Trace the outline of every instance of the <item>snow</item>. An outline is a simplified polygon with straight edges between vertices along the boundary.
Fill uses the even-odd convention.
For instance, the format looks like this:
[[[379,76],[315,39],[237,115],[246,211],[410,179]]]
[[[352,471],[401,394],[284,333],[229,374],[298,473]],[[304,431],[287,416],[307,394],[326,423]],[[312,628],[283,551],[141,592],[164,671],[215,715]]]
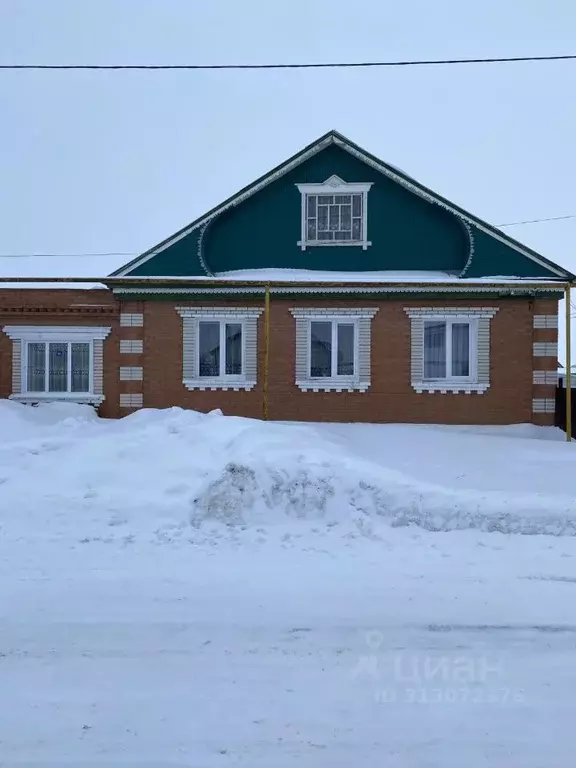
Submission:
[[[139,411],[119,421],[99,420],[90,407],[63,403],[31,407],[0,400],[0,712],[0,762],[6,766],[37,763],[58,765],[347,766],[352,763],[393,766],[566,768],[571,762],[576,672],[573,661],[576,626],[576,481],[573,468],[575,446],[557,429],[521,425],[500,428],[349,424],[280,424],[172,409]]]
[[[513,284],[531,282],[555,282],[538,278],[522,278],[514,276],[495,276],[480,278],[458,278],[457,274],[441,271],[390,270],[372,271],[331,271],[296,269],[264,268],[248,270],[237,270],[218,273],[214,276],[180,277],[181,281],[187,285],[208,283],[220,280],[264,283],[279,281],[305,283],[322,283],[326,282],[390,284],[397,283],[451,283],[460,285],[488,283]],[[0,289],[101,289],[106,287],[102,282],[48,282],[48,277],[64,277],[93,278],[95,274],[104,276],[119,266],[116,257],[99,257],[98,268],[87,270],[86,264],[89,260],[78,257],[61,259],[32,256],[28,257],[0,257]],[[2,277],[28,277],[38,278],[38,282],[2,282]],[[173,275],[150,277],[150,283],[160,280],[178,280]],[[132,277],[126,276],[126,284],[130,283]],[[142,282],[142,277],[137,277],[138,282]]]
[[[417,271],[413,270],[401,271],[390,270],[374,271],[330,271],[295,269],[274,269],[265,268],[250,270],[237,270],[217,273],[216,277],[220,279],[262,282],[283,281],[292,282],[326,282],[399,283],[453,283],[457,284],[496,283],[513,284],[531,282],[552,282],[541,278],[524,278],[513,276],[494,276],[478,278],[458,278],[457,274],[441,271]]]
[[[2,282],[3,278],[13,277],[24,278],[41,278],[72,277],[83,278],[104,277],[127,260],[127,256],[117,255],[87,257],[68,255],[35,254],[26,256],[0,256],[0,289],[48,289],[52,290],[61,289],[89,290],[95,288],[106,288],[100,281],[66,283],[50,282],[46,279],[33,282]]]
[[[90,282],[50,282],[45,280],[36,282],[2,282],[0,278],[0,289],[4,290],[8,289],[12,290],[37,289],[56,290],[60,289],[79,290],[106,289],[106,285],[102,283]]]

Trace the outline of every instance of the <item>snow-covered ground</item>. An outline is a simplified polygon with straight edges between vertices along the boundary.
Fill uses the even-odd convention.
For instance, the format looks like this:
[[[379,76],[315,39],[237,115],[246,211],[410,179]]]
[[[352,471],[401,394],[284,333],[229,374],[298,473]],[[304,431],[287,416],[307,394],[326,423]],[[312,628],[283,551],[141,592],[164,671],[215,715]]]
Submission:
[[[32,408],[0,400],[0,765],[290,766],[395,766],[565,768],[572,764],[576,674],[576,444],[566,444],[560,431],[523,425],[506,428],[274,424],[178,410],[142,411],[117,422],[98,420],[87,406],[56,405]]]

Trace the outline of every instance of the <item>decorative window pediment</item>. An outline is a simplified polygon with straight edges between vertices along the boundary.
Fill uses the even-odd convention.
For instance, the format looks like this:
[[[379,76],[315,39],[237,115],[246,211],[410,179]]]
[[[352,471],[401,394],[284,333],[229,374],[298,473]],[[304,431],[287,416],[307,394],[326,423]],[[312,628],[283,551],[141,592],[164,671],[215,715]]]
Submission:
[[[335,174],[322,183],[296,184],[302,196],[301,219],[301,239],[298,243],[302,250],[312,246],[361,246],[364,250],[371,244],[367,237],[367,196],[372,183],[347,183]]]

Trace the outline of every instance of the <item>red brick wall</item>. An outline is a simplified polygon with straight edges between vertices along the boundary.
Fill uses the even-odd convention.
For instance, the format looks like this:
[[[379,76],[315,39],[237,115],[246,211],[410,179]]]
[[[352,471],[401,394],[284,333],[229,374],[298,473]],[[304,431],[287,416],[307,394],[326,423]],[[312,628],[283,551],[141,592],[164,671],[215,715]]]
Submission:
[[[556,314],[558,302],[548,299],[442,300],[442,306],[486,306],[499,308],[491,323],[491,386],[485,394],[417,394],[410,384],[410,320],[403,308],[438,306],[438,302],[422,299],[358,300],[271,298],[270,329],[269,417],[278,420],[302,420],[493,424],[522,422],[553,423],[553,414],[532,414],[532,397],[554,397],[554,385],[532,385],[532,369],[556,370],[556,359],[532,357],[533,341],[553,341],[558,338],[556,329],[533,329],[533,314]],[[263,410],[264,317],[259,320],[259,380],[252,392],[188,391],[182,383],[182,321],[175,308],[194,304],[183,301],[116,302],[109,291],[11,290],[0,293],[0,325],[29,324],[111,325],[112,331],[104,343],[104,389],[106,398],[99,411],[103,416],[118,417],[131,411],[118,406],[120,393],[143,393],[144,407],[180,406],[205,411],[220,407],[227,414],[261,418]],[[367,393],[301,392],[295,385],[295,321],[289,310],[295,307],[343,307],[379,307],[372,323],[371,385]],[[11,394],[12,341],[0,332],[0,398]],[[119,339],[144,339],[143,355],[119,354]],[[144,366],[144,381],[119,381],[119,366]],[[143,312],[144,327],[119,327],[119,312]],[[248,302],[241,297],[229,301],[203,302],[203,306],[263,306],[263,302]]]
[[[557,311],[557,302],[527,299],[442,301],[442,306],[482,306],[499,307],[491,323],[491,387],[485,394],[418,394],[412,389],[410,381],[410,321],[403,308],[408,307],[438,306],[438,302],[427,300],[346,301],[345,306],[380,308],[372,322],[372,366],[371,385],[367,393],[301,392],[295,385],[295,322],[289,310],[294,307],[328,307],[343,306],[343,301],[297,298],[279,298],[272,296],[270,327],[269,416],[276,420],[324,420],[331,421],[473,423],[500,424],[532,421],[532,398],[536,396],[553,396],[554,387],[542,387],[546,394],[535,393],[532,381],[532,340],[555,340],[556,331],[533,331],[533,312],[552,314]],[[205,411],[220,407],[226,414],[261,417],[263,404],[264,322],[262,315],[259,324],[259,382],[251,392],[213,392],[187,391],[182,382],[182,320],[175,310],[175,306],[188,306],[187,302],[147,301],[144,307],[144,405],[152,407],[178,405]],[[233,301],[211,302],[213,306],[244,306],[248,303],[240,298]],[[555,366],[555,361],[540,357],[537,367]],[[539,423],[551,423],[551,417],[547,414],[538,418]],[[250,302],[249,306],[262,306],[262,303]]]
[[[0,291],[0,329],[6,325],[93,325],[111,327],[111,331],[104,343],[104,390],[106,398],[99,411],[104,416],[117,416],[118,342],[118,305],[111,292],[104,290],[71,290],[63,288],[54,290],[34,289],[8,289]],[[0,398],[8,398],[12,392],[12,340],[0,331]]]

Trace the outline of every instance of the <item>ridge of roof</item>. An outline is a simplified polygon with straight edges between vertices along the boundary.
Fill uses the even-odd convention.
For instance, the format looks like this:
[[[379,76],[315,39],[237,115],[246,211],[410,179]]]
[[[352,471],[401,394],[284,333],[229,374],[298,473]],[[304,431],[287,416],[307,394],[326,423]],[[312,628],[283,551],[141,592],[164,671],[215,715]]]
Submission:
[[[329,145],[334,144],[398,182],[419,196],[444,208],[459,218],[465,226],[472,224],[493,237],[503,242],[534,262],[548,269],[562,278],[570,280],[574,279],[575,275],[554,262],[493,226],[443,197],[410,176],[404,171],[380,159],[353,142],[334,128],[327,132],[278,165],[273,168],[173,234],[112,273],[109,277],[126,276],[134,269],[160,253],[171,245],[202,226],[216,216],[260,190]]]

